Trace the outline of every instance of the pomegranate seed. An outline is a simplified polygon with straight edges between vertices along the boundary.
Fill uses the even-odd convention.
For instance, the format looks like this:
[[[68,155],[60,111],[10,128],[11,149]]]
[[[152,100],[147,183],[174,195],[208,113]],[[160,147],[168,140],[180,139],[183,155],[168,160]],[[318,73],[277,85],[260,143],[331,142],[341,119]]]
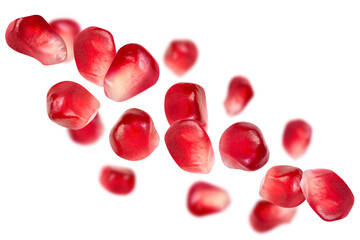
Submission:
[[[269,157],[269,151],[263,136],[259,128],[253,124],[246,122],[239,122],[232,125],[223,133],[221,137],[219,146],[221,157],[224,163],[228,168],[241,169],[247,171],[254,171],[259,169],[265,165],[268,161]]]
[[[197,59],[198,55],[198,51],[196,46],[192,41],[188,40],[175,40],[171,42],[166,51],[164,61],[168,68],[178,75],[181,76],[187,72],[195,63]]]
[[[105,166],[101,171],[100,176],[100,182],[103,187],[110,192],[114,194],[121,195],[123,195],[128,194],[132,192],[135,186],[135,175],[133,171],[131,169],[127,168],[109,166]]]
[[[49,118],[56,123],[64,127],[74,130],[84,128],[96,115],[100,105],[99,101],[88,91],[84,87],[74,82],[68,81],[64,81],[54,85],[48,92],[47,97],[47,110]]]
[[[193,215],[198,216],[205,216],[211,214],[218,213],[226,209],[230,203],[230,197],[227,191],[223,189],[208,183],[204,182],[197,182],[192,185],[188,193],[187,204],[189,210]]]
[[[232,116],[238,114],[243,111],[243,110],[252,98],[254,94],[253,90],[247,78],[240,76],[235,76],[231,81],[228,88],[228,93],[226,99],[224,103],[225,108],[228,114]]]
[[[80,27],[78,23],[71,19],[58,19],[50,22],[50,26],[62,37],[66,45],[67,51],[67,60],[71,60],[72,59],[74,54],[73,51],[74,39],[76,35],[80,32]]]
[[[86,145],[91,144],[97,141],[101,136],[103,134],[104,128],[99,115],[98,113],[95,118],[84,127],[84,128],[76,130],[68,129],[70,137],[77,143]]]
[[[75,37],[74,42],[74,54],[75,60],[79,73],[87,80],[100,86],[103,86],[106,73],[108,70],[110,65],[113,60],[116,53],[115,45],[112,34],[106,30],[96,27],[88,27],[82,31]]]
[[[288,154],[292,157],[296,159],[297,158],[304,154],[308,147],[310,143],[311,139],[312,131],[311,127],[308,123],[303,120],[299,119],[295,120],[293,120],[287,123],[287,124],[284,131],[283,138],[283,145]]]
[[[44,65],[51,65],[60,63],[65,61],[67,57],[67,52],[65,42],[51,27],[44,18],[38,15],[32,15],[14,20],[9,25],[6,31],[6,41],[9,46],[16,51],[34,58],[41,62]]]
[[[288,166],[276,166],[269,169],[264,178],[260,188],[260,196],[266,200],[282,207],[289,208],[295,207],[301,204],[305,199],[300,186],[300,182],[303,174],[302,170],[296,167]]]
[[[170,125],[174,122],[181,119],[193,119],[198,121],[205,130],[207,129],[207,121],[208,123],[207,115],[206,98],[204,89],[200,86],[196,84],[190,83],[177,83],[170,88],[167,92],[165,96],[165,111],[167,119]]]
[[[119,102],[127,100],[133,97],[151,87],[158,81],[159,75],[159,67],[157,62],[145,48],[137,44],[128,44],[119,49],[106,75],[104,83],[104,88],[106,96],[115,101]]]
[[[119,157],[129,160],[134,161],[141,160],[147,157],[155,150],[159,143],[159,136],[156,130],[153,122],[150,116],[145,112],[139,109],[133,108],[124,112],[118,121],[112,129],[110,135],[110,143],[113,150]]]
[[[182,119],[184,120],[179,120],[173,123],[167,131],[165,135],[165,142],[169,152],[172,157],[179,167],[188,172],[195,173],[209,173],[214,163],[214,154],[211,142],[206,132],[197,121],[186,119]]]
[[[349,213],[354,203],[354,196],[350,189],[347,185],[337,174],[330,170],[324,169],[316,169],[314,170],[308,170],[303,173],[303,176],[300,184],[305,197],[311,208],[318,214],[320,218],[326,221],[332,221],[339,220],[346,217]]]
[[[279,206],[269,202],[263,200],[259,200],[253,209],[250,216],[250,223],[254,230],[258,232],[266,232],[273,229],[278,226],[284,224],[291,222],[296,213],[296,208],[283,208]]]

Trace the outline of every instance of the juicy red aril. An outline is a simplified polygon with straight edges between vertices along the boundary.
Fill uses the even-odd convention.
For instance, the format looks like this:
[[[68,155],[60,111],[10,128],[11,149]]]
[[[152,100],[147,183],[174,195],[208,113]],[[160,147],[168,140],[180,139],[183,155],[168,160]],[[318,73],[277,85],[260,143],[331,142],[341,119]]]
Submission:
[[[87,145],[87,144],[91,144],[97,141],[101,136],[104,130],[104,128],[100,118],[99,114],[97,114],[96,117],[83,128],[77,130],[69,129],[68,129],[70,137],[77,143]]]
[[[286,151],[291,157],[296,158],[297,158],[304,154],[310,144],[312,132],[311,126],[306,122],[305,121],[300,119],[296,119],[289,122],[287,124],[284,131],[283,136],[283,145]]]
[[[227,191],[223,189],[208,183],[204,182],[197,182],[192,185],[188,193],[187,202],[187,206],[189,210],[193,215],[198,216],[203,216],[211,214],[218,213],[226,209],[230,203],[230,197]]]
[[[121,167],[106,166],[101,170],[100,177],[100,182],[103,187],[110,192],[114,194],[121,195],[130,194],[128,193],[132,192],[135,186],[135,176],[134,172],[130,169]]]
[[[259,128],[253,124],[245,122],[240,122],[232,125],[222,134],[220,141],[219,147],[222,160],[227,167],[236,169],[240,169],[248,171],[254,171],[259,169],[265,165],[268,161],[269,157],[269,151],[263,136]]]
[[[209,173],[211,170],[214,163],[214,154],[211,142],[206,132],[197,121],[193,120],[179,120],[173,123],[167,131],[165,135],[165,142],[169,152],[172,157],[179,167],[188,172],[195,173]]]
[[[134,161],[143,159],[147,157],[155,150],[159,143],[159,136],[156,130],[153,122],[150,116],[145,112],[139,109],[133,108],[124,112],[118,121],[112,129],[110,135],[110,143],[113,150],[118,156],[125,159]]]
[[[269,202],[263,200],[259,200],[253,209],[250,215],[250,224],[256,232],[266,232],[280,225],[285,224],[291,222],[296,213],[296,208],[283,208],[279,206]]]
[[[169,69],[173,71],[176,74],[180,76],[186,73],[195,63],[197,59],[198,55],[198,51],[196,46],[192,41],[188,40],[175,40],[171,42],[166,51],[164,59],[165,63]]]
[[[354,203],[354,196],[350,189],[347,185],[337,174],[330,170],[324,169],[316,169],[314,170],[308,170],[304,172],[301,182],[301,187],[306,199],[310,206],[319,216],[321,218],[326,221],[332,221],[339,220],[346,217],[349,213]]]
[[[79,73],[87,80],[100,86],[103,86],[106,73],[108,70],[110,65],[113,60],[116,53],[115,45],[112,34],[106,30],[96,27],[88,27],[82,31],[75,37],[74,42],[74,54],[75,60]]]
[[[224,105],[226,110],[228,114],[232,116],[240,113],[246,106],[252,98],[254,94],[254,93],[249,81],[245,77],[239,76],[235,76],[231,81],[229,85],[226,100],[224,101]]]
[[[100,106],[99,101],[88,91],[84,87],[74,82],[68,81],[64,81],[54,85],[48,92],[47,97],[47,110],[49,118],[56,123],[64,127],[71,129],[79,129],[83,128],[95,117]]]
[[[80,32],[80,27],[78,23],[71,19],[58,19],[50,22],[50,26],[62,37],[66,45],[67,51],[67,60],[71,60],[73,57],[73,49],[74,39],[76,35]]]
[[[264,178],[260,188],[260,196],[266,200],[282,207],[290,208],[295,207],[301,204],[305,199],[300,186],[300,182],[303,174],[302,170],[296,167],[288,166],[276,166],[269,169]]]
[[[128,44],[119,49],[106,75],[104,83],[104,88],[106,96],[115,101],[119,102],[127,100],[144,91],[154,85],[158,81],[159,75],[159,67],[157,62],[145,48],[137,44]]]
[[[26,17],[19,18],[10,23],[6,31],[6,41],[9,46],[16,51],[34,58],[41,62],[42,64],[47,65],[57,64],[65,61],[67,57],[67,52],[65,43],[62,38],[58,35],[46,21],[44,18],[38,15],[34,15]]]
[[[190,83],[177,83],[170,88],[167,92],[165,96],[165,113],[168,121],[170,125],[174,122],[181,119],[193,119],[198,121],[206,131],[208,120],[206,102],[206,98],[204,89],[200,86],[196,84]]]

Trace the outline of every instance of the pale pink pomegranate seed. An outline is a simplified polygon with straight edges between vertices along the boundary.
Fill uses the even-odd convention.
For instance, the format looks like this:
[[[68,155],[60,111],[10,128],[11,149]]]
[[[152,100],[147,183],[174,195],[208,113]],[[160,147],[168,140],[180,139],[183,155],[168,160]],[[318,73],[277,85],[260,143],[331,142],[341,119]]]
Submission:
[[[205,130],[201,127],[200,123],[194,120],[182,119],[184,120],[179,120],[173,123],[167,131],[165,135],[165,142],[169,152],[172,157],[179,167],[188,172],[195,173],[203,173],[205,174],[210,172],[214,163],[214,154],[211,142]]]
[[[253,124],[246,122],[239,122],[232,125],[222,134],[219,145],[220,152],[222,160],[225,165],[230,168],[237,169],[241,169],[247,171],[254,171],[259,169],[265,165],[268,161],[269,157],[269,151],[265,141],[262,133],[258,127]]]
[[[62,37],[65,42],[67,50],[67,60],[71,60],[72,59],[74,54],[73,51],[74,39],[76,35],[80,32],[80,27],[78,23],[71,19],[57,19],[50,22],[50,26]]]
[[[99,86],[103,86],[106,73],[115,56],[116,52],[115,44],[113,38],[112,34],[106,30],[96,27],[88,27],[82,31],[75,37],[74,42],[74,56],[77,67],[79,72],[83,77],[89,81],[98,85]]]
[[[226,100],[224,101],[224,105],[226,110],[228,114],[232,116],[238,114],[243,111],[243,110],[252,98],[254,94],[252,87],[249,82],[248,79],[242,76],[235,76],[231,81],[229,85]]]
[[[333,171],[325,169],[315,169],[313,170],[308,170],[304,172],[301,182],[301,187],[307,201],[312,209],[318,214],[320,218],[326,221],[332,221],[339,220],[346,217],[349,213],[354,203],[354,196],[352,192],[345,182],[335,173]]]
[[[274,166],[268,170],[262,182],[260,189],[260,196],[266,200],[282,207],[290,208],[295,207],[301,204],[305,199],[300,186],[300,182],[303,174],[302,170],[296,167],[290,166]]]
[[[283,136],[283,145],[287,153],[292,157],[296,159],[297,158],[303,155],[306,151],[310,143],[312,134],[312,129],[310,125],[306,122],[305,121],[300,119],[296,119],[289,122],[287,124],[284,131]]]
[[[131,169],[122,167],[106,166],[101,170],[100,177],[100,182],[103,187],[108,191],[114,194],[119,195],[124,195],[128,194],[132,192],[135,186],[136,178],[135,179],[135,174]]]
[[[49,118],[56,123],[64,127],[71,129],[79,129],[83,128],[95,117],[100,106],[99,102],[92,94],[79,84],[69,81],[64,81],[54,85],[48,92],[47,97],[47,110]]]
[[[127,100],[133,97],[151,87],[158,81],[159,75],[159,67],[157,62],[145,48],[138,44],[127,44],[119,49],[106,75],[104,83],[104,88],[106,96],[115,101],[119,102]]]
[[[168,121],[170,125],[174,122],[181,119],[193,119],[198,121],[206,131],[208,121],[206,101],[205,91],[202,87],[196,84],[190,83],[177,83],[170,88],[167,92],[165,96],[165,113]]]
[[[197,59],[198,55],[198,51],[196,45],[190,40],[175,40],[171,42],[166,51],[164,59],[165,63],[169,69],[173,71],[177,75],[181,76],[191,69],[195,63]]]
[[[67,49],[64,41],[53,29],[46,21],[44,18],[38,15],[33,15],[27,17],[19,18],[10,23],[6,31],[6,41],[9,46],[16,51],[34,58],[36,59],[45,65],[51,65],[60,63],[65,61],[67,57]]]
[[[147,157],[155,150],[159,143],[159,136],[156,130],[153,122],[150,116],[145,112],[139,109],[133,108],[124,112],[118,121],[112,129],[109,137],[111,146],[114,152],[120,157],[132,161],[141,160]]]
[[[69,129],[68,130],[71,138],[74,142],[85,145],[92,144],[98,140],[101,136],[103,133],[104,129],[103,124],[100,118],[99,114],[97,114],[95,118],[83,128],[77,130]]]
[[[187,205],[188,209],[193,215],[198,216],[205,216],[211,214],[218,213],[223,211],[229,206],[230,202],[230,197],[227,191],[221,188],[208,183],[199,181],[193,184],[189,190],[187,200]]]
[[[283,224],[286,224],[291,222],[295,215],[297,210],[296,208],[283,208],[275,204],[263,200],[259,200],[253,209],[250,215],[250,224],[254,230],[261,233],[269,231]]]

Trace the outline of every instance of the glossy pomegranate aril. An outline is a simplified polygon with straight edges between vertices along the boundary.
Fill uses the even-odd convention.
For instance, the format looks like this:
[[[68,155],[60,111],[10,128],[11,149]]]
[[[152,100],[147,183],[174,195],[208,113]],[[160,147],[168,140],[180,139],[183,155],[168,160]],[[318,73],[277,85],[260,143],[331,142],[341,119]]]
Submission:
[[[260,196],[266,200],[282,207],[290,208],[295,207],[301,204],[305,199],[300,186],[300,182],[303,174],[302,170],[296,167],[288,166],[274,166],[268,170],[262,182],[260,189]]]
[[[112,129],[109,137],[111,146],[114,152],[120,157],[129,160],[134,161],[143,159],[147,157],[155,150],[159,143],[159,136],[156,130],[153,122],[150,116],[145,112],[139,109],[133,108],[124,112],[118,121]]]
[[[288,122],[286,126],[283,135],[283,145],[287,153],[292,157],[296,159],[305,153],[309,145],[311,140],[312,130],[311,126],[306,122],[305,121],[300,119],[296,119],[289,122]]]
[[[188,209],[193,215],[198,216],[205,216],[211,214],[218,213],[226,209],[230,203],[230,197],[227,191],[221,188],[205,182],[200,181],[192,185],[188,193],[187,201],[187,205]]]
[[[247,171],[254,171],[259,169],[265,165],[268,161],[269,157],[269,151],[263,136],[259,128],[253,124],[246,122],[239,122],[232,125],[222,134],[219,145],[220,153],[222,160],[227,167],[237,169],[241,169]]]
[[[305,197],[311,208],[318,214],[320,218],[326,221],[332,221],[339,220],[346,217],[349,213],[354,203],[354,196],[352,192],[345,182],[335,173],[333,171],[325,169],[315,169],[313,170],[308,170],[304,172],[301,182],[301,187]]]
[[[186,120],[179,120],[173,123],[167,131],[165,135],[165,142],[169,152],[172,157],[179,167],[188,172],[195,173],[203,173],[205,174],[210,172],[214,163],[214,154],[211,142],[206,132],[197,121],[185,119]]]
[[[45,65],[51,65],[60,63],[65,61],[67,57],[67,49],[64,41],[53,29],[46,21],[44,18],[38,15],[33,15],[27,17],[19,18],[10,23],[6,31],[6,42],[11,48],[20,53],[27,55],[36,59]]]
[[[47,97],[47,110],[49,118],[56,123],[64,127],[71,129],[79,129],[83,128],[95,117],[100,106],[99,102],[92,94],[79,84],[69,81],[64,81],[54,85],[48,92]]]
[[[100,118],[99,114],[97,114],[96,117],[83,128],[77,130],[69,129],[68,129],[70,137],[74,142],[85,145],[91,144],[95,142],[100,138],[103,133],[104,129],[103,124]]]
[[[75,37],[74,42],[74,56],[77,67],[79,72],[83,77],[89,81],[98,85],[99,86],[103,86],[105,76],[108,70],[110,65],[115,57],[116,51],[115,45],[112,34],[106,30],[96,27],[88,27],[82,31]]]
[[[100,182],[103,187],[108,191],[114,194],[120,195],[124,195],[128,194],[132,192],[135,186],[135,175],[134,173],[131,169],[127,168],[110,166],[106,166],[101,170],[100,177]]]
[[[174,122],[181,119],[190,119],[197,120],[206,131],[207,128],[208,118],[207,114],[206,97],[204,89],[200,86],[196,84],[190,83],[177,83],[170,88],[167,92],[165,96],[165,113],[168,121],[170,125]]]

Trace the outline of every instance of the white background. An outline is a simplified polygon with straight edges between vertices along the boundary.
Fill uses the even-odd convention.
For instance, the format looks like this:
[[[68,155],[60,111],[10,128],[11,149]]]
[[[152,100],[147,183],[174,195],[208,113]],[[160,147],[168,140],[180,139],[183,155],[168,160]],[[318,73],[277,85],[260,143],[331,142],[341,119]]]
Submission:
[[[2,2],[0,13],[0,54],[1,76],[0,99],[1,108],[0,129],[0,239],[8,240],[17,239],[55,240],[74,239],[228,239],[359,239],[360,212],[358,198],[360,193],[359,154],[360,117],[358,113],[360,100],[360,6],[358,1],[223,1],[161,1],[33,1]],[[46,67],[33,59],[15,52],[7,46],[4,36],[7,25],[14,19],[38,13],[48,20],[71,16],[84,27],[95,26],[107,29],[113,34],[117,49],[129,42],[139,43],[149,50],[160,64],[160,78],[156,85],[139,95],[123,103],[117,103],[106,98],[102,89],[82,78],[73,62]],[[345,180],[355,195],[355,205],[347,218],[331,223],[322,221],[311,209],[306,202],[299,207],[297,215],[291,224],[280,227],[266,234],[256,234],[248,224],[249,213],[258,198],[258,189],[262,178],[270,167],[281,164],[293,165],[303,169],[326,168],[333,170]],[[207,95],[209,118],[209,135],[212,140],[216,161],[211,173],[207,175],[190,174],[181,170],[170,157],[162,139],[168,127],[163,108],[164,94],[170,86],[180,81],[193,82],[203,86]],[[51,85],[64,80],[79,82],[101,101],[100,113],[106,128],[105,134],[96,145],[86,147],[78,146],[70,140],[65,129],[49,121],[46,111],[46,94]],[[114,154],[108,141],[109,131],[123,112],[130,107],[141,108],[151,115],[161,138],[160,145],[149,158],[138,162],[132,162],[121,159]],[[218,150],[219,137],[227,127],[238,121],[248,121],[257,125],[262,131],[270,149],[270,160],[263,168],[255,172],[228,169],[222,163]],[[186,194],[190,185],[197,180],[204,180],[225,188],[231,193],[232,202],[228,209],[220,214],[202,218],[193,217],[186,209]],[[168,43],[175,38],[188,38],[193,40],[199,48],[199,59],[192,70],[179,79],[164,66],[163,55]],[[282,131],[286,122],[294,118],[303,118],[313,126],[313,139],[306,155],[297,161],[292,160],[284,151],[281,144]],[[133,193],[125,197],[108,194],[98,183],[99,170],[106,164],[130,167],[137,173],[137,185]],[[243,113],[235,117],[227,116],[223,107],[228,83],[234,75],[243,75],[249,78],[255,91],[255,96]]]

